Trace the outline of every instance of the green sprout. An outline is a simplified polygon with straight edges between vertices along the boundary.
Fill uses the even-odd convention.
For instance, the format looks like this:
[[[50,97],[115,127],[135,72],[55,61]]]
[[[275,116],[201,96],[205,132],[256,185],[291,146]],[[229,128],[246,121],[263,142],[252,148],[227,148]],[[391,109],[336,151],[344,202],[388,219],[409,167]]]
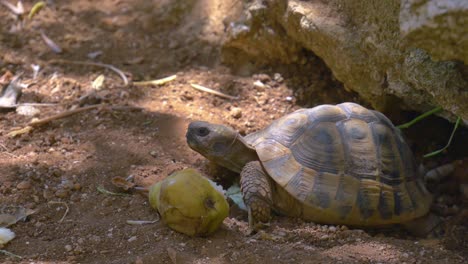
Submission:
[[[409,122],[400,125],[396,127],[400,129],[405,129],[426,118],[427,117],[443,110],[443,108],[439,106],[433,109],[418,116]],[[432,157],[439,154],[445,150],[450,146],[455,133],[461,121],[461,117],[458,116],[455,125],[448,142],[444,147],[438,150],[429,153],[424,155],[423,157],[426,158]]]

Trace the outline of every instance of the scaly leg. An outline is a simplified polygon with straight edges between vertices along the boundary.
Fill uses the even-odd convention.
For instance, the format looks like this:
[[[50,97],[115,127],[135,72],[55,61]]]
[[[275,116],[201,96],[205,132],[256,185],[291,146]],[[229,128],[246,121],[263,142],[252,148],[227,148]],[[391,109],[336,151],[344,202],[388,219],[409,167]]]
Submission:
[[[261,223],[268,223],[271,215],[272,197],[272,193],[268,175],[264,172],[262,167],[258,161],[252,161],[245,165],[241,173],[241,177],[240,181],[243,198],[248,210],[249,224],[249,233],[253,233],[261,227]]]

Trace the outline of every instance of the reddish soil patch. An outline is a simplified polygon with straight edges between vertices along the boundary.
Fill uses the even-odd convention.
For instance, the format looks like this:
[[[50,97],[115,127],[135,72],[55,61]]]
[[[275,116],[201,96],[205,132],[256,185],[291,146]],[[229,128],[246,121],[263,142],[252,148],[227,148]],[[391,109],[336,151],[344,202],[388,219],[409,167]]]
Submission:
[[[105,85],[97,94],[101,103],[137,106],[143,110],[127,109],[120,110],[96,109],[52,122],[29,133],[13,138],[7,137],[10,131],[24,126],[32,119],[13,112],[0,112],[0,201],[2,206],[20,206],[36,210],[35,214],[11,227],[17,235],[4,249],[19,255],[22,259],[0,255],[0,262],[43,263],[355,263],[464,263],[467,256],[466,227],[462,226],[465,207],[457,194],[439,196],[452,198],[450,206],[456,206],[453,233],[443,239],[419,240],[400,230],[349,230],[344,227],[330,227],[276,216],[268,229],[252,237],[244,236],[247,226],[245,214],[233,212],[217,233],[207,238],[191,238],[171,230],[161,222],[139,226],[126,224],[126,220],[152,220],[158,218],[144,196],[134,193],[124,197],[104,195],[96,190],[100,186],[118,193],[111,183],[111,178],[132,176],[139,185],[147,186],[181,168],[193,167],[214,178],[233,177],[227,170],[208,166],[204,158],[190,149],[185,143],[185,132],[189,121],[199,119],[231,125],[245,134],[261,129],[273,120],[296,109],[321,103],[360,102],[356,95],[344,91],[319,59],[311,54],[306,65],[279,65],[269,69],[258,69],[245,77],[232,74],[229,69],[220,65],[220,46],[224,32],[223,19],[235,10],[240,1],[195,0],[184,1],[77,0],[73,1],[54,1],[33,20],[20,28],[7,9],[0,6],[0,37],[0,74],[23,72],[22,81],[36,84],[25,90],[21,102],[60,103],[53,107],[40,107],[39,119],[79,106],[77,100],[92,91],[91,83],[102,73],[105,77]],[[95,60],[114,65],[123,70],[133,80],[149,80],[177,74],[177,80],[161,86],[124,86],[121,79],[113,72],[97,67],[52,62],[52,60],[85,61],[92,52],[103,53]],[[445,142],[451,130],[445,121],[429,121],[444,126],[439,136],[431,139],[434,144],[429,145],[415,135],[411,139],[418,155]],[[192,89],[190,83],[200,84],[241,98],[233,102]],[[43,42],[39,33],[41,29],[64,49],[63,54],[54,54]],[[465,157],[467,152],[456,147],[433,165]],[[41,65],[41,71],[36,79],[32,78],[31,64]],[[461,143],[466,132],[460,132],[454,140]],[[32,6],[32,1],[25,1],[26,10]],[[260,80],[264,85],[253,85]]]

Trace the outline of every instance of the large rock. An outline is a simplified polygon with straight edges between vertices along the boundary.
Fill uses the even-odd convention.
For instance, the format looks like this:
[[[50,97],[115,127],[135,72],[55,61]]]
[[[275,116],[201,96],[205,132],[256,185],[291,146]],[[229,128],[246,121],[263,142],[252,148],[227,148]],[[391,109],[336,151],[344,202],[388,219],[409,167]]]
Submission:
[[[465,64],[468,64],[468,0],[452,0],[448,1],[434,0],[402,0],[400,12],[400,29],[404,37],[412,44],[428,51],[433,58],[444,60],[463,60]]]
[[[304,48],[310,50],[323,59],[338,80],[342,81],[346,89],[354,90],[380,110],[395,106],[395,96],[402,99],[398,107],[422,111],[441,106],[446,117],[452,118],[457,115],[468,121],[468,84],[463,73],[467,68],[463,63],[452,61],[437,61],[432,57],[431,52],[437,53],[437,58],[463,59],[468,49],[460,47],[453,51],[450,40],[444,41],[445,48],[433,47],[422,37],[426,26],[432,23],[409,22],[413,18],[408,12],[417,12],[416,5],[408,2],[430,5],[425,1],[403,1],[402,10],[398,1],[347,0],[313,1],[274,0],[266,1],[257,0],[246,5],[243,17],[229,25],[230,36],[225,44],[225,48],[239,50],[243,53],[265,62],[280,61],[287,63],[300,62],[300,50]],[[454,27],[450,32],[451,41],[457,33],[460,44],[466,43],[466,24],[443,22],[442,28]],[[451,21],[448,17],[452,14],[461,15],[450,9],[446,9],[448,13],[443,21]],[[235,63],[241,56],[230,56],[228,62]],[[428,12],[436,22],[441,14]],[[455,21],[465,21],[467,15],[463,15]],[[434,37],[445,38],[443,33],[439,34],[433,33]],[[400,33],[400,23],[405,33]],[[452,2],[450,1],[433,1],[437,2]]]

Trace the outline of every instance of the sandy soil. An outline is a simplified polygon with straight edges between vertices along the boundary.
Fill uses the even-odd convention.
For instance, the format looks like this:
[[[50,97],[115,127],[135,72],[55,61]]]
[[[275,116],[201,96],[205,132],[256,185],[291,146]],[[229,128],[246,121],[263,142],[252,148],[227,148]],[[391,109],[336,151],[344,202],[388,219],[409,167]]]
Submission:
[[[24,127],[33,117],[19,115],[16,111],[0,112],[0,200],[3,210],[12,206],[32,209],[36,213],[10,227],[17,237],[2,249],[23,257],[17,258],[0,254],[0,262],[7,263],[331,263],[467,263],[467,206],[457,189],[460,179],[465,182],[467,166],[466,129],[458,131],[453,141],[457,143],[441,156],[426,162],[429,167],[463,158],[456,174],[435,188],[438,197],[435,210],[447,219],[451,231],[441,239],[417,239],[396,228],[381,230],[351,230],[346,227],[319,225],[276,216],[269,228],[253,236],[246,236],[246,214],[234,210],[217,233],[207,238],[191,238],[171,230],[160,221],[147,225],[128,225],[126,220],[154,220],[158,217],[143,195],[134,192],[124,196],[110,196],[97,191],[98,186],[114,192],[121,192],[110,183],[112,178],[133,176],[137,184],[147,186],[162,179],[175,170],[192,167],[228,186],[235,175],[210,164],[186,145],[185,132],[189,121],[199,119],[231,125],[244,134],[259,130],[273,120],[296,109],[324,103],[351,101],[362,103],[356,94],[345,91],[319,58],[305,52],[305,65],[279,65],[253,68],[239,76],[221,64],[220,46],[224,36],[224,20],[236,11],[241,1],[202,0],[178,1],[109,0],[97,1],[78,0],[74,1],[53,1],[32,20],[20,26],[5,6],[0,7],[0,75],[20,73],[24,83],[35,83],[24,91],[20,103],[58,103],[52,107],[36,107],[41,111],[35,117],[43,118],[83,105],[102,103],[114,106],[132,106],[141,108],[98,108],[48,123],[28,133],[12,138],[7,135],[10,131]],[[443,146],[450,135],[451,125],[440,118],[432,118],[406,132],[417,156]],[[57,59],[69,61],[93,61],[111,64],[120,69],[133,81],[156,79],[176,74],[176,80],[160,86],[145,86],[125,85],[119,76],[105,68],[67,63]],[[189,83],[200,84],[233,96],[239,96],[239,100],[228,100],[193,89]],[[57,55],[45,44],[40,35],[41,30],[64,50]],[[105,76],[104,86],[95,92],[91,83],[101,74]],[[415,113],[401,113],[391,118],[396,122],[402,122],[414,117]],[[38,76],[33,78],[32,64],[42,66]],[[26,11],[32,6],[32,1],[25,1]],[[421,131],[427,131],[427,135],[421,137]]]

